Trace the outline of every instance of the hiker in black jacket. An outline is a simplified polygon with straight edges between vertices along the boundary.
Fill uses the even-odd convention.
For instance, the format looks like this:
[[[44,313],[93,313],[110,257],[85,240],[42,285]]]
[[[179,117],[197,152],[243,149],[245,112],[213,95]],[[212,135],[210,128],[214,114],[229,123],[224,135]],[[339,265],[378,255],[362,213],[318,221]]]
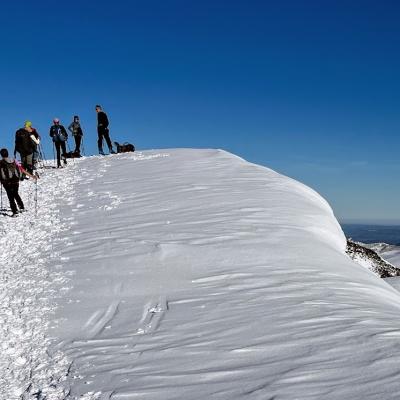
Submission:
[[[99,154],[104,155],[103,148],[103,138],[105,139],[107,144],[109,148],[110,153],[115,154],[115,152],[112,147],[111,138],[110,140],[108,125],[109,127],[109,122],[108,118],[106,114],[102,109],[100,105],[96,105],[95,109],[96,109],[98,121],[97,127],[98,133],[98,146]]]
[[[18,207],[20,212],[24,212],[24,204],[18,192],[19,188],[19,183],[22,177],[22,174],[25,174],[36,180],[38,178],[31,174],[18,164],[16,161],[9,158],[9,154],[7,149],[4,148],[0,150],[0,154],[2,158],[0,161],[0,182],[3,186],[5,190],[10,203],[10,207],[12,211],[12,217],[16,217],[18,213]]]
[[[73,122],[68,126],[68,129],[72,134],[74,138],[75,142],[75,148],[74,152],[79,158],[80,156],[80,148],[83,135],[83,132],[80,123],[79,116],[74,116]]]
[[[32,124],[30,121],[26,121],[24,127],[16,131],[15,137],[15,141],[14,158],[17,152],[20,154],[21,160],[23,166],[27,171],[31,173],[33,172],[34,154],[36,150],[36,135],[39,136],[34,128],[32,128]]]
[[[57,168],[61,168],[61,150],[62,152],[62,156],[64,165],[68,164],[67,163],[66,158],[66,146],[65,142],[68,140],[68,135],[63,125],[61,125],[59,120],[60,119],[56,118],[53,120],[53,124],[50,129],[50,137],[52,137],[54,145],[56,149],[57,157]]]

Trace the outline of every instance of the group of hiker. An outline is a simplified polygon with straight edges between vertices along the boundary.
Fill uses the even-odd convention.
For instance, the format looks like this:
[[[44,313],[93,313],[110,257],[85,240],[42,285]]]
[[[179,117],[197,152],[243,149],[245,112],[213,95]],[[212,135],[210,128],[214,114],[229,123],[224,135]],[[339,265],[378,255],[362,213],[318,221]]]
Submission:
[[[31,121],[26,121],[23,128],[17,130],[15,136],[14,159],[10,158],[8,150],[4,148],[0,150],[0,182],[7,195],[12,213],[11,217],[15,217],[21,212],[25,211],[24,204],[19,194],[19,184],[22,180],[31,178],[36,181],[39,177],[36,171],[38,161],[44,159],[41,143],[41,136],[32,125]],[[52,139],[57,159],[57,168],[61,168],[67,164],[67,151],[66,144],[68,139],[68,135],[67,131],[58,118],[54,118],[49,134]],[[103,141],[105,140],[111,154],[115,154],[109,134],[109,121],[107,116],[100,105],[96,105],[95,109],[97,114],[98,149],[100,154],[104,156],[103,145]],[[71,157],[80,157],[83,135],[83,131],[80,122],[79,116],[75,115],[71,123],[68,128],[74,139],[75,143],[75,150],[68,155]],[[20,156],[20,163],[15,159],[18,152]],[[2,201],[2,190],[1,192],[1,203]]]

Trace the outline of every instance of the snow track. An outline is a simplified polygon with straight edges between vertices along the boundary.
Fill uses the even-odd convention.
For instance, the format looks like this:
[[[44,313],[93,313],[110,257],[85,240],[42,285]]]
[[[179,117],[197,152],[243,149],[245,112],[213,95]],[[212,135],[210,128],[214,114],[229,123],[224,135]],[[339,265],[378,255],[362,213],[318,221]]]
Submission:
[[[74,175],[63,170],[58,171],[46,170],[38,183],[38,213],[36,218],[34,200],[36,184],[32,181],[26,181],[21,184],[21,193],[27,212],[14,219],[4,216],[0,219],[0,228],[2,232],[0,240],[0,338],[1,346],[0,371],[0,398],[6,400],[21,399],[62,399],[67,393],[59,383],[65,379],[69,363],[62,352],[50,352],[50,341],[46,333],[58,297],[63,295],[68,290],[69,280],[68,274],[60,270],[63,262],[53,248],[55,241],[60,240],[64,245],[68,245],[67,237],[60,239],[60,234],[68,228],[68,224],[61,220],[59,209],[60,203],[71,201],[74,196]],[[3,204],[9,205],[7,199],[3,198]]]

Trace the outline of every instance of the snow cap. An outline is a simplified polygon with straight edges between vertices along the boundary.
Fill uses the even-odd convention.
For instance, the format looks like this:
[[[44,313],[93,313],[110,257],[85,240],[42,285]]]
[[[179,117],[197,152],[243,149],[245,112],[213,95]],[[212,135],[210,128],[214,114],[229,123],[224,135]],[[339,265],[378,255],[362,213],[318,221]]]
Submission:
[[[26,122],[25,120],[24,127],[27,128],[32,126],[32,122],[27,120]]]
[[[58,118],[54,118],[53,120],[54,124],[58,124],[60,122]]]

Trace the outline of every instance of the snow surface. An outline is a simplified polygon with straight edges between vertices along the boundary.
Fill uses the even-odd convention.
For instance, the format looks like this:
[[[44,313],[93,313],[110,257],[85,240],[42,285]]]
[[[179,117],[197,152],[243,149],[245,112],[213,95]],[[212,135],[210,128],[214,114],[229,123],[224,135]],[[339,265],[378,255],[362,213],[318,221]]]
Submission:
[[[167,150],[83,159],[61,171],[46,171],[39,185],[40,210],[36,219],[32,211],[15,219],[1,220],[1,326],[0,399],[15,400],[24,390],[26,399],[185,399],[398,399],[400,391],[400,295],[395,289],[345,255],[346,240],[327,202],[311,189],[269,169],[251,164],[231,154],[216,150]],[[27,183],[24,195],[32,197],[33,183]]]

